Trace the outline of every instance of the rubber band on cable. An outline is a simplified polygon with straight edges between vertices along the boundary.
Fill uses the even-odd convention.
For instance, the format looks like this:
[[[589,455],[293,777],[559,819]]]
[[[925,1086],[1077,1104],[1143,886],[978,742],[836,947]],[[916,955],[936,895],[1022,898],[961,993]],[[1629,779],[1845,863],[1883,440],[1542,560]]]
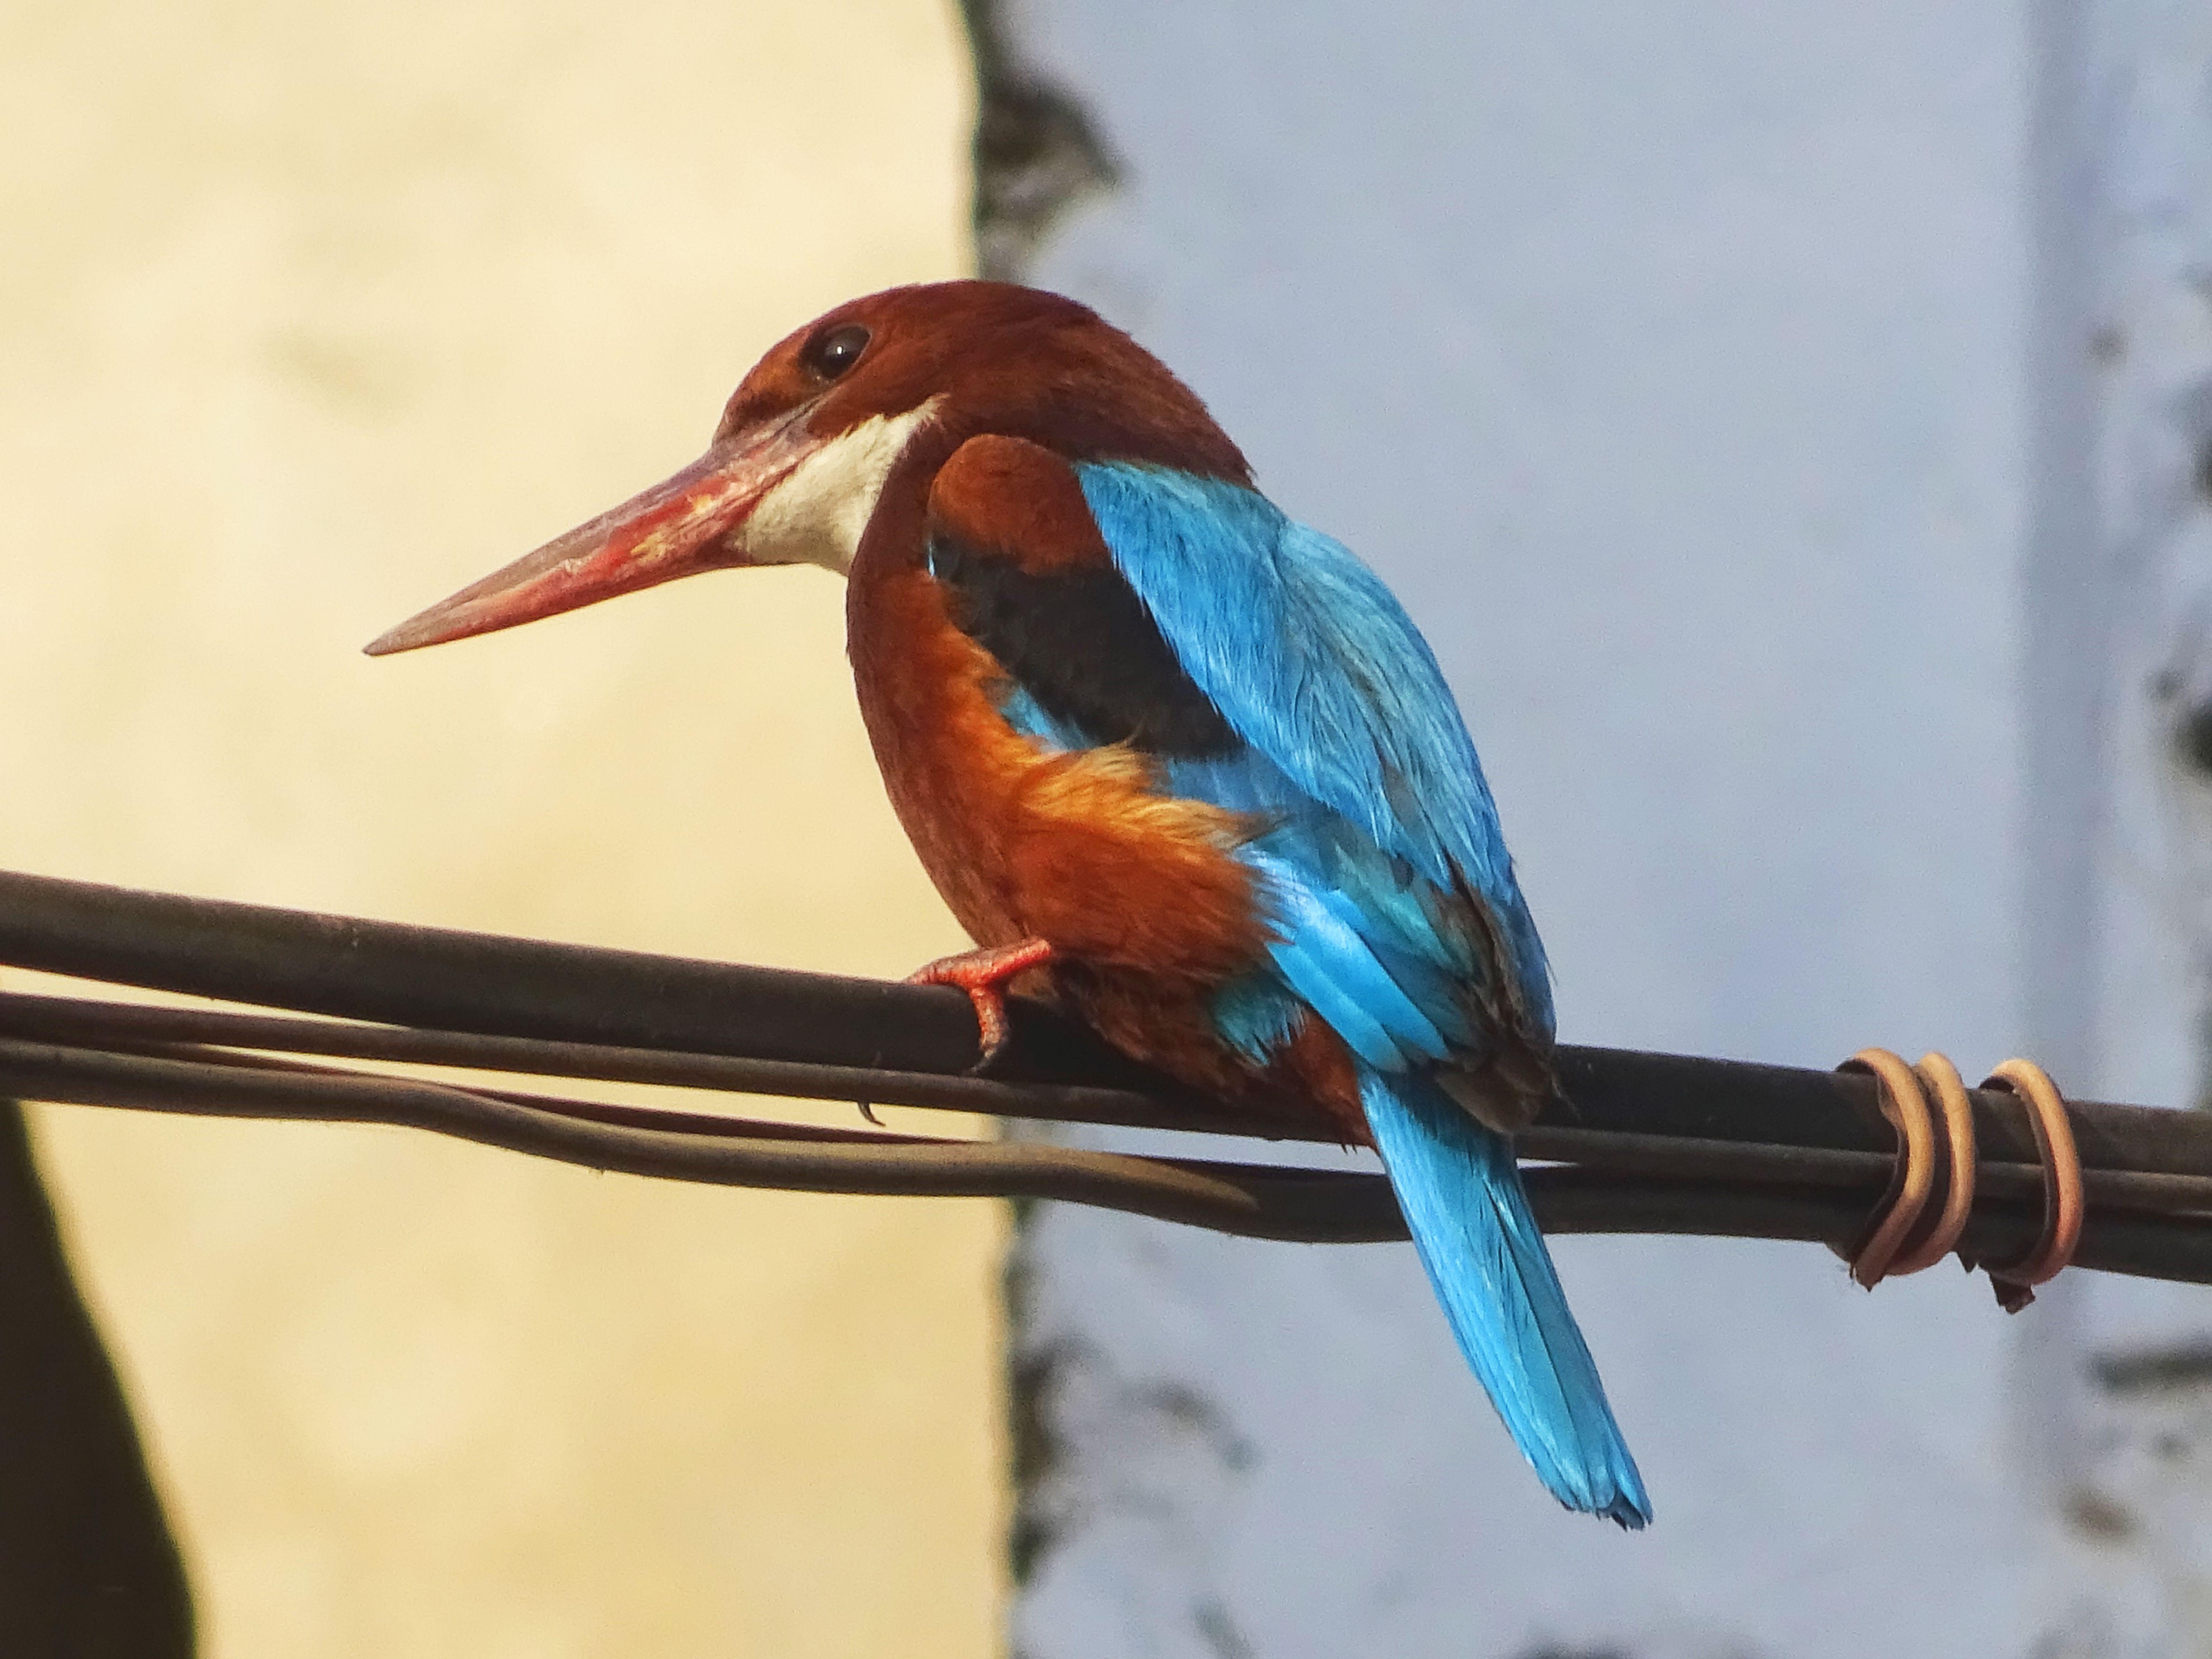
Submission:
[[[1869,1291],[1887,1276],[1933,1193],[1936,1142],[1921,1080],[1899,1054],[1880,1048],[1860,1050],[1837,1069],[1869,1073],[1876,1079],[1882,1113],[1898,1131],[1899,1150],[1887,1190],[1846,1256],[1853,1280]]]
[[[2027,1105],[2043,1167],[2045,1205],[2042,1232],[2033,1245],[2014,1263],[1984,1263],[2001,1305],[2008,1312],[2016,1312],[2033,1300],[2033,1288],[2056,1276],[2070,1261],[2078,1244],[2085,1214],[2081,1162],[2070,1121],[2060,1092],[2043,1068],[2021,1058],[2005,1060],[1983,1084],[1984,1089],[2002,1089],[2019,1096]]]
[[[1914,1066],[1916,1077],[1935,1095],[1944,1121],[1946,1190],[1943,1206],[1931,1228],[1888,1265],[1887,1274],[1893,1277],[1920,1272],[1942,1260],[1954,1249],[1968,1222],[1975,1196],[1978,1153],[1972,1101],[1957,1067],[1945,1054],[1930,1050]]]

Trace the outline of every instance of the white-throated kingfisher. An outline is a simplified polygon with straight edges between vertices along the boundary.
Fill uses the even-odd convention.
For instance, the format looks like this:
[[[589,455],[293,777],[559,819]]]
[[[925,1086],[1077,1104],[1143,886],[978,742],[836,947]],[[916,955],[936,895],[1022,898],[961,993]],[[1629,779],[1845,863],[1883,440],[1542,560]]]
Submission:
[[[1255,489],[1249,465],[1191,392],[1132,340],[1073,301],[1001,283],[957,282],[897,289],[846,303],[775,346],[736,390],[706,454],[675,476],[393,629],[368,647],[376,655],[486,633],[711,568],[814,562],[848,576],[848,648],[860,706],[890,798],[931,878],[980,948],[917,975],[969,990],[988,1052],[1003,1031],[1002,992],[1016,978],[1058,999],[1128,1054],[1225,1099],[1319,1110],[1347,1141],[1379,1151],[1451,1328],[1524,1455],[1564,1504],[1640,1528],[1650,1506],[1527,1202],[1510,1139],[1553,1091],[1549,974],[1475,750],[1431,650],[1384,585],[1339,543],[1288,519]]]

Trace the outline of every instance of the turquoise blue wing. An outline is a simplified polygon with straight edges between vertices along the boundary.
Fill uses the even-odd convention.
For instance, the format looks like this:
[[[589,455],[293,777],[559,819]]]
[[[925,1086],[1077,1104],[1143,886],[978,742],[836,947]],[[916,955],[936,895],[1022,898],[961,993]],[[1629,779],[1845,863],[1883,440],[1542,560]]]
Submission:
[[[1510,861],[1480,760],[1432,653],[1387,587],[1340,544],[1292,521],[1251,489],[1157,467],[1094,463],[1077,468],[1083,490],[1119,570],[1145,605],[1183,668],[1247,745],[1231,755],[1164,758],[1173,791],[1260,814],[1278,826],[1246,851],[1277,892],[1284,937],[1275,961],[1285,980],[1372,1064],[1387,1069],[1484,1051],[1486,1016],[1548,1039],[1553,1024],[1547,964]]]

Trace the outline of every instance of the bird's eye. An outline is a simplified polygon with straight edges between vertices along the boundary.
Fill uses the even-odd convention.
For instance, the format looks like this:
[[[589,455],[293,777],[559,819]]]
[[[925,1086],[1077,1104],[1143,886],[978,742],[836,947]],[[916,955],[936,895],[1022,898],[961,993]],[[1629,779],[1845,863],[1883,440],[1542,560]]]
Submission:
[[[869,330],[859,325],[848,325],[831,330],[808,343],[801,358],[805,368],[822,380],[834,380],[851,368],[863,354],[872,337]]]

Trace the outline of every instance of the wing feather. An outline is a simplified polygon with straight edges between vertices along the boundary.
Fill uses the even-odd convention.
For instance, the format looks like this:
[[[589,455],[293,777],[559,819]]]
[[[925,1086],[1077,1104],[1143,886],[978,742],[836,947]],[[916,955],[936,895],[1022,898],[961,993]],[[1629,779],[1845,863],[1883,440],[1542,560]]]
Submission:
[[[1167,760],[1170,787],[1240,809],[1273,812],[1282,827],[1255,842],[1246,856],[1278,884],[1295,879],[1318,908],[1299,910],[1303,923],[1327,912],[1345,927],[1294,934],[1307,978],[1323,962],[1343,985],[1368,988],[1367,1008],[1404,1064],[1449,1054],[1479,1058],[1499,1036],[1546,1047],[1553,1025],[1547,964],[1516,881],[1480,763],[1432,653],[1386,586],[1338,542],[1291,520],[1254,490],[1148,465],[1096,462],[1076,469],[1085,498],[1114,560],[1189,677],[1254,752],[1235,759]],[[1377,975],[1418,1006],[1429,1035],[1395,1022]],[[1467,1007],[1470,993],[1488,1019],[1505,1030],[1478,1030]]]

